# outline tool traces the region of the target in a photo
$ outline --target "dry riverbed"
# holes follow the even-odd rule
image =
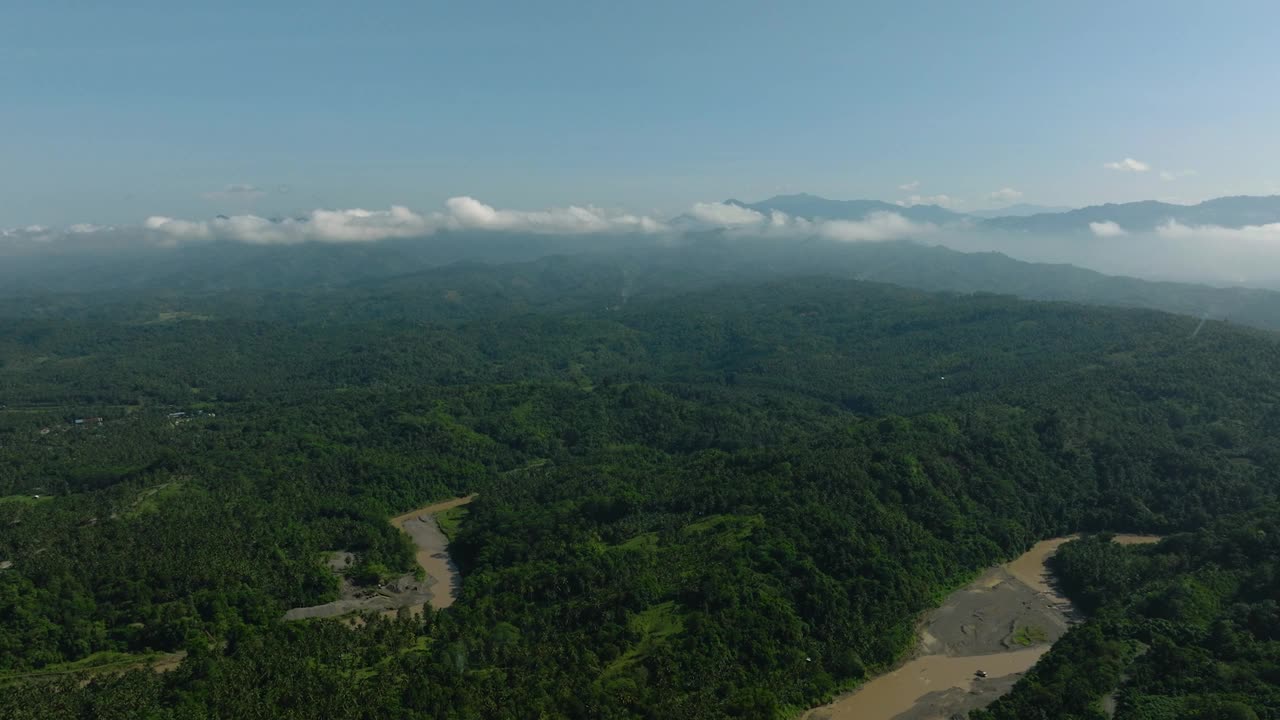
[[[339,551],[331,553],[328,562],[331,569],[340,575],[340,597],[335,601],[315,606],[293,608],[286,612],[284,620],[341,616],[357,612],[377,612],[392,616],[403,607],[418,615],[426,604],[438,610],[453,604],[459,585],[458,571],[448,554],[448,543],[435,518],[436,514],[471,502],[476,496],[472,495],[429,505],[390,519],[391,524],[409,535],[417,548],[416,560],[427,576],[419,581],[414,574],[403,575],[375,589],[357,587],[341,573],[354,561],[350,553]]]
[[[921,623],[917,648],[909,660],[894,670],[873,679],[833,703],[807,712],[803,720],[944,720],[985,706],[1009,691],[1017,681],[1077,619],[1070,602],[1054,589],[1046,564],[1057,548],[1074,537],[1043,541],[1012,562],[988,570],[974,582],[949,596],[942,606],[926,614]],[[1127,544],[1157,542],[1156,536],[1116,535],[1114,541]],[[987,673],[985,678],[977,677],[978,670]]]

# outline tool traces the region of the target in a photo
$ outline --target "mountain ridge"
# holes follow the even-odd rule
[[[1169,222],[1192,226],[1200,225],[1233,228],[1280,223],[1280,195],[1253,196],[1245,195],[1218,197],[1187,206],[1154,200],[1095,205],[1044,212],[997,214],[1000,210],[963,213],[936,205],[900,205],[872,199],[835,200],[807,193],[777,195],[754,203],[731,199],[724,202],[767,214],[775,211],[806,219],[861,220],[875,212],[891,212],[913,221],[944,225],[969,222],[979,227],[1020,232],[1089,232],[1091,223],[1113,223],[1127,232],[1152,231]],[[1022,204],[1005,209],[1039,207]]]

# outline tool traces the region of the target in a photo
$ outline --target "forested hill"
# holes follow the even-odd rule
[[[514,267],[453,266],[446,282],[417,276],[323,291],[123,296],[99,303],[43,298],[0,321],[0,717],[310,718],[490,718],[786,718],[893,662],[910,643],[916,615],[977,570],[1014,555],[1038,539],[1078,530],[1197,532],[1246,512],[1273,513],[1280,486],[1280,354],[1274,334],[1152,311],[1027,302],[999,296],[937,295],[831,277],[721,282],[562,259]],[[284,610],[333,598],[337,583],[320,561],[324,550],[354,551],[354,576],[374,581],[412,569],[412,550],[386,518],[429,502],[474,491],[480,495],[455,530],[453,549],[465,580],[450,610],[350,627],[335,621],[280,622]],[[188,655],[168,673],[125,669],[180,650]],[[1268,698],[1244,698],[1261,717],[1280,712]],[[1251,577],[1274,594],[1276,577]]]
[[[890,283],[921,290],[1005,294],[1036,300],[1060,300],[1099,305],[1154,309],[1280,330],[1280,291],[1153,281],[1111,276],[1069,265],[1022,262],[999,253],[967,253],[909,242],[845,243],[816,239],[749,238],[713,230],[666,240],[608,237],[517,236],[456,233],[432,238],[349,245],[252,246],[225,242],[187,247],[142,249],[102,256],[89,253],[0,259],[0,315],[30,314],[36,297],[64,312],[79,303],[92,307],[140,293],[181,298],[213,294],[221,303],[231,291],[265,297],[324,289],[361,290],[372,296],[416,287],[438,292],[463,287],[507,295],[507,300],[536,299],[541,292],[561,299],[566,281],[606,283],[601,300],[676,294],[729,282],[757,282],[815,275]]]

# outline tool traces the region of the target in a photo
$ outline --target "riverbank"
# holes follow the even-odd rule
[[[408,535],[416,547],[415,559],[426,575],[421,581],[413,574],[406,574],[376,588],[365,588],[354,585],[342,572],[352,561],[351,554],[343,551],[332,552],[328,561],[331,570],[339,574],[340,588],[338,599],[321,605],[293,608],[284,613],[284,620],[337,617],[358,612],[377,612],[391,617],[406,607],[411,614],[420,614],[428,603],[435,609],[446,608],[453,604],[460,584],[460,576],[448,553],[448,541],[436,520],[436,514],[470,503],[477,496],[471,495],[428,505],[389,519],[392,525]]]
[[[460,583],[460,575],[448,552],[448,539],[441,529],[436,515],[467,504],[475,500],[475,494],[430,505],[392,519],[390,523],[410,536],[417,548],[416,562],[434,582],[431,587],[430,605],[435,609],[443,609],[452,605],[456,598]]]
[[[1072,604],[1055,589],[1046,563],[1061,545],[1077,537],[1072,536],[1042,541],[1011,562],[987,570],[975,581],[950,595],[941,606],[925,614],[920,624],[917,646],[906,662],[890,672],[876,677],[832,703],[804,713],[803,720],[944,720],[988,705],[1009,690],[1078,619]],[[1128,544],[1157,542],[1156,536],[1116,535],[1113,541]]]

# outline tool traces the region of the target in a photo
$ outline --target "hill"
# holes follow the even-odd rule
[[[510,266],[467,265],[347,287],[288,292],[121,296],[65,314],[29,313],[0,320],[0,621],[0,715],[21,719],[87,717],[111,707],[144,717],[245,717],[268,707],[279,717],[386,718],[645,717],[784,718],[891,664],[910,643],[917,614],[977,571],[1052,535],[1095,529],[1194,533],[1280,499],[1280,359],[1274,335],[1152,311],[1029,302],[996,295],[938,295],[833,277],[718,280],[612,265],[562,258]],[[369,584],[413,569],[413,551],[386,519],[438,499],[479,492],[453,533],[462,592],[449,610],[362,623],[280,621],[285,609],[332,600],[337,582],[321,560],[336,549],[353,553],[351,576]],[[168,674],[118,669],[182,651],[186,658]],[[1275,577],[1260,571],[1248,579],[1274,594]],[[655,286],[622,299],[630,277]],[[1204,592],[1236,598],[1222,582]],[[112,660],[96,679],[85,668]]]
[[[522,276],[523,287],[507,286],[497,301],[554,302],[556,296],[536,297],[545,286],[524,274],[556,273],[556,267],[611,268],[610,273],[583,275],[599,285],[593,302],[612,305],[634,295],[662,295],[725,281],[781,279],[801,275],[825,275],[889,283],[922,290],[1006,294],[1031,299],[1146,308],[1229,321],[1269,329],[1280,329],[1280,293],[1266,290],[1151,281],[1108,275],[1064,264],[1027,263],[996,253],[967,253],[909,242],[844,243],[815,239],[776,240],[733,236],[712,230],[661,243],[631,237],[570,237],[459,233],[423,240],[402,240],[368,244],[265,246],[223,243],[98,256],[75,255],[1,266],[0,316],[91,311],[95,306],[128,297],[180,298],[185,307],[204,294],[237,291],[260,294],[349,287],[358,294],[412,285],[415,277],[439,286],[437,298],[480,268],[502,266],[485,274]],[[456,313],[475,306],[448,302],[442,309]]]
[[[1011,217],[1023,217],[1032,215],[1067,212],[1075,208],[1064,206],[1049,206],[1020,203],[1001,208],[968,212],[967,214],[973,217],[984,218]]]
[[[1213,199],[1194,205],[1180,205],[1151,201],[1093,206],[1057,213],[1044,213],[1021,217],[1002,217],[985,220],[984,225],[989,228],[1028,233],[1090,232],[1089,223],[1114,222],[1127,232],[1150,232],[1169,222],[1192,226],[1206,225],[1236,228],[1253,225],[1264,225],[1280,222],[1280,196],[1251,197],[1239,196]]]
[[[846,220],[861,220],[875,212],[893,212],[913,221],[942,224],[963,220],[962,214],[938,206],[929,204],[902,206],[877,200],[832,200],[809,194],[797,194],[776,196],[753,204],[730,199],[726,203],[739,205],[767,214],[775,210],[792,216],[811,219]]]

